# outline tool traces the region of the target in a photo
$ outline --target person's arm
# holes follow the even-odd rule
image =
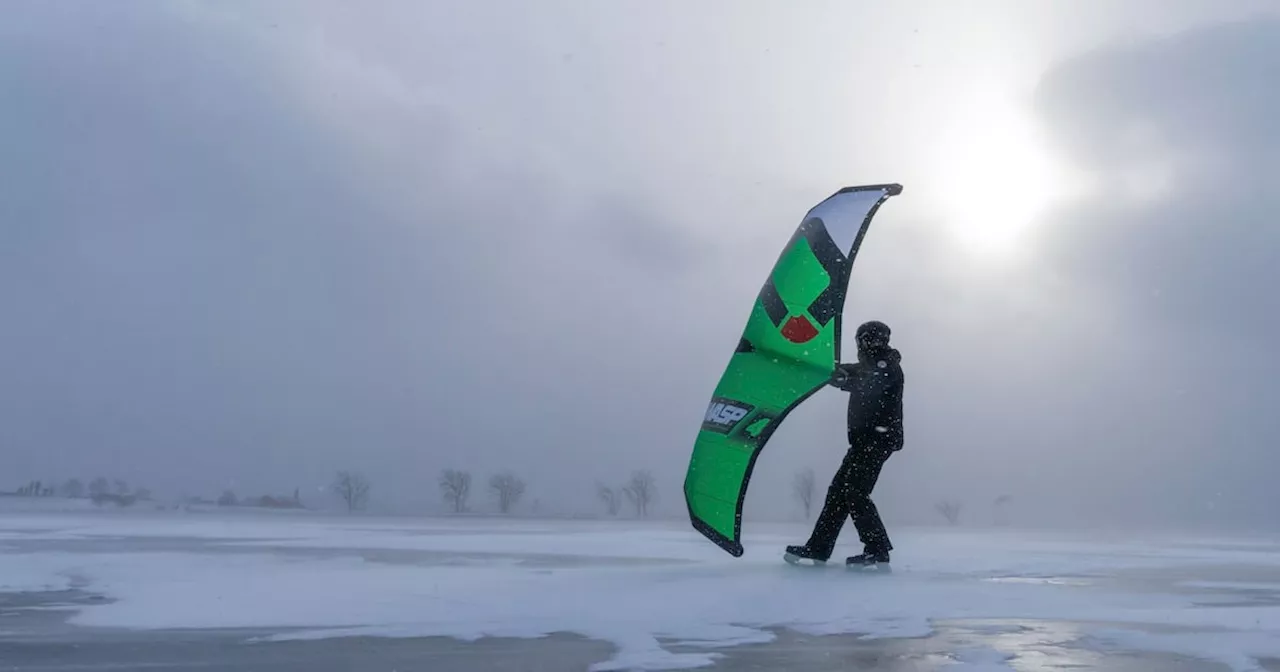
[[[858,365],[857,363],[846,363],[842,364],[837,364],[829,380],[829,384],[843,391],[851,392],[855,389],[854,384],[854,380],[856,376]]]

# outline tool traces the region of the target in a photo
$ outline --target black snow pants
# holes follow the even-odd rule
[[[846,516],[851,517],[861,541],[868,552],[887,552],[893,548],[877,509],[870,497],[885,462],[894,451],[873,439],[854,442],[851,446],[834,476],[828,489],[823,508],[817,520],[807,546],[826,559],[833,553],[837,538],[844,524]]]

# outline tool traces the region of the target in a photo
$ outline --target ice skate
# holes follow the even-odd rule
[[[784,560],[789,563],[795,565],[802,564],[821,565],[825,565],[829,557],[820,554],[816,551],[806,545],[788,545],[784,554]],[[803,563],[804,559],[810,561],[809,563]]]

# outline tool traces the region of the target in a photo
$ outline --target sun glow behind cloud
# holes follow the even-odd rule
[[[955,101],[955,107],[946,115],[947,123],[940,128],[925,160],[930,202],[936,207],[948,233],[965,252],[990,260],[1013,255],[1033,232],[1036,221],[1058,200],[1068,195],[1075,183],[1067,168],[1046,148],[1030,115],[1007,97],[995,95],[976,95],[965,101]]]

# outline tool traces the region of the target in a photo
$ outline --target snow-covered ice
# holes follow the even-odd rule
[[[52,515],[0,517],[0,539],[12,547],[0,556],[0,591],[60,589],[70,581],[110,599],[80,607],[70,622],[75,625],[143,629],[251,627],[275,631],[271,638],[309,639],[349,635],[482,637],[491,636],[539,637],[562,631],[614,642],[619,654],[600,669],[668,669],[709,664],[725,647],[770,641],[777,627],[814,635],[852,633],[871,638],[921,637],[932,633],[939,622],[969,619],[1062,620],[1081,623],[1100,647],[1116,646],[1202,657],[1239,670],[1258,669],[1258,657],[1280,656],[1280,550],[1275,544],[1151,537],[1100,538],[1011,531],[898,530],[893,574],[857,575],[838,567],[796,569],[781,562],[781,549],[806,533],[801,527],[751,525],[744,558],[732,558],[681,524],[619,521],[538,521],[173,515]],[[954,670],[1008,670],[1019,652],[980,645],[953,652]],[[129,539],[172,539],[181,550],[130,550]],[[1258,597],[1246,603],[1205,597],[1237,597],[1244,592]],[[850,528],[840,552],[857,540]]]
[[[1015,669],[1006,664],[1011,655],[989,648],[976,648],[960,651],[955,654],[956,662],[943,669],[953,672],[1008,672]]]
[[[71,584],[71,577],[52,571],[49,567],[41,565],[36,557],[4,553],[0,548],[0,593],[52,591],[67,589]]]

